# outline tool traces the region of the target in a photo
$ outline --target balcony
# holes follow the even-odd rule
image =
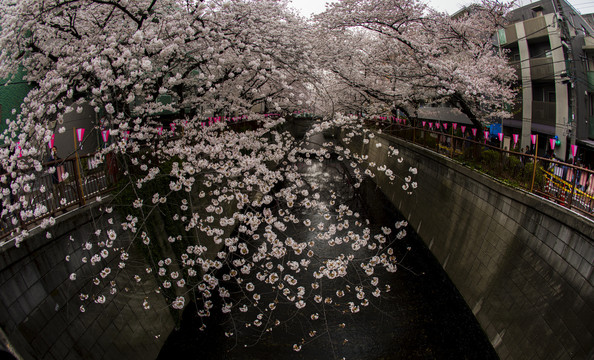
[[[553,61],[551,57],[540,57],[538,58],[530,58],[530,67],[531,77],[532,81],[536,81],[549,80],[554,81],[554,72]]]
[[[538,124],[552,126],[554,127],[556,123],[556,103],[551,102],[532,101],[532,123],[536,123]]]
[[[540,16],[535,18],[526,20],[524,23],[524,26],[527,40],[535,39],[539,38],[548,37],[548,28],[544,16]]]

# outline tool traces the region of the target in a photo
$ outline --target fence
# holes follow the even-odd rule
[[[80,207],[102,195],[108,193],[115,188],[119,172],[119,165],[114,154],[109,153],[102,162],[97,161],[94,154],[70,157],[66,159],[45,163],[42,172],[36,175],[35,180],[29,184],[27,191],[20,189],[9,196],[11,204],[20,203],[26,203],[26,210],[5,214],[0,219],[0,240],[4,240],[18,229],[25,229],[33,227],[45,218],[53,217]],[[227,125],[229,129],[236,131],[254,130],[260,126],[258,121],[242,118],[233,122],[229,121]],[[140,146],[150,153],[152,147],[148,142]],[[166,142],[178,139],[180,135],[165,138]],[[269,114],[265,117],[277,118],[278,114]]]
[[[556,160],[537,156],[536,151],[532,154],[502,149],[481,139],[482,135],[472,136],[468,130],[464,135],[459,128],[455,130],[451,127],[447,130],[443,129],[435,130],[395,121],[386,120],[366,119],[366,125],[387,134],[409,141],[447,156],[477,170],[482,171],[512,186],[518,187],[548,199],[580,213],[594,220],[594,171],[582,167]]]
[[[66,159],[49,162],[43,165],[43,171],[36,173],[33,181],[27,185],[27,189],[19,189],[9,195],[11,205],[17,202],[21,204],[25,203],[27,207],[20,211],[4,214],[0,220],[0,239],[9,236],[18,228],[25,229],[43,219],[69,211],[84,205],[89,201],[110,191],[117,181],[118,167],[115,157],[109,153],[101,164],[97,161],[94,154],[77,157],[71,157]]]

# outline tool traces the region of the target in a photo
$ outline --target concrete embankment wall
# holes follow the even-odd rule
[[[418,168],[416,179],[418,186],[411,196],[402,190],[402,180],[391,182],[385,175],[376,173],[375,182],[406,217],[440,262],[466,301],[502,359],[594,359],[594,278],[592,273],[594,258],[594,223],[559,206],[525,192],[515,190],[439,155],[392,137],[378,134],[366,145],[357,137],[347,146],[353,151],[369,155],[368,160],[401,172],[411,166]],[[387,153],[388,145],[399,149],[400,156],[388,158]],[[405,159],[403,164],[397,162],[398,157]]]
[[[95,229],[107,228],[106,220],[111,217],[101,212],[101,205],[95,205],[71,212],[58,219],[56,225],[49,230],[53,237],[47,238],[45,230],[29,236],[18,249],[12,245],[5,245],[0,251],[0,325],[11,345],[23,359],[151,359],[156,357],[163,343],[175,325],[175,321],[163,296],[155,293],[157,286],[154,276],[145,272],[144,267],[134,268],[134,256],[141,256],[132,247],[128,249],[131,259],[126,267],[118,273],[116,279],[118,292],[114,295],[109,294],[110,285],[103,282],[98,286],[92,284],[92,280],[97,278],[105,263],[95,265],[83,264],[82,259],[97,251],[97,242],[100,238],[95,235]],[[85,303],[86,312],[81,312],[80,293],[92,293],[105,292],[106,300],[105,304],[94,304],[91,296]],[[120,231],[115,246],[128,244],[127,234]],[[119,254],[109,266],[114,272],[118,271]],[[95,244],[92,252],[81,248],[88,241]],[[150,301],[151,309],[145,310],[142,305],[145,298]],[[140,274],[143,279],[139,282],[134,281],[133,274]],[[76,281],[70,280],[70,273],[77,273]],[[100,236],[105,237],[105,231]]]

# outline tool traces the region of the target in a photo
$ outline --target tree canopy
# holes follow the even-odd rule
[[[29,203],[29,193],[50,191],[36,183],[37,176],[47,175],[45,151],[52,135],[63,131],[64,116],[90,105],[96,115],[95,127],[111,130],[112,141],[97,151],[95,162],[104,162],[108,154],[118,157],[122,175],[117,193],[104,206],[107,227],[98,227],[92,239],[74,239],[85,244],[84,266],[103,265],[93,282],[105,285],[81,296],[81,311],[118,292],[117,274],[128,271],[125,264],[132,246],[146,246],[152,259],[145,272],[158,275],[159,287],[173,309],[183,309],[188,302],[203,299],[201,314],[207,316],[212,306],[211,297],[218,293],[224,313],[252,308],[273,311],[277,303],[259,304],[259,288],[274,289],[282,299],[300,310],[308,304],[333,301],[317,292],[318,281],[340,279],[355,262],[365,278],[344,311],[354,313],[382,292],[373,271],[395,272],[398,262],[387,245],[407,235],[402,222],[374,233],[344,204],[319,202],[319,191],[299,171],[299,166],[335,156],[351,164],[356,189],[366,176],[385,176],[409,194],[416,186],[414,165],[392,170],[351,152],[336,143],[315,143],[314,135],[336,126],[346,131],[348,139],[359,137],[368,144],[374,136],[355,118],[335,113],[363,111],[389,112],[398,107],[413,115],[424,104],[446,103],[460,108],[478,125],[492,117],[505,116],[503,104],[511,102],[513,74],[502,53],[493,47],[492,36],[502,21],[507,7],[496,1],[488,0],[453,18],[436,12],[417,0],[344,0],[329,6],[326,12],[306,20],[289,8],[285,0],[7,0],[0,3],[0,78],[8,77],[21,65],[26,71],[25,79],[34,85],[22,105],[22,111],[1,138],[9,145],[0,150],[3,218],[17,222],[50,213],[50,208]],[[307,231],[318,231],[317,239],[342,249],[336,257],[316,254],[313,240],[295,239],[286,234],[287,225],[301,223],[295,215],[300,208],[316,208],[321,218],[340,218],[340,229],[306,221],[302,224]],[[327,115],[300,141],[281,129],[285,120],[252,113],[258,103],[282,115],[302,109]],[[177,258],[160,258],[151,223],[157,214],[166,214],[173,225],[167,237],[170,244],[187,244]],[[235,132],[223,122],[204,127],[207,117],[242,115],[260,121],[258,128]],[[183,130],[167,140],[157,131],[163,111],[173,113]],[[224,283],[234,279],[249,301],[233,302]],[[298,284],[292,272],[310,272],[313,279],[305,296],[305,284]],[[18,228],[11,238],[17,245],[28,237],[27,228]],[[48,216],[41,225],[50,237],[55,219]],[[372,257],[356,257],[361,248],[377,252]],[[130,235],[120,243],[116,233],[122,229]],[[250,273],[258,278],[258,284],[242,280]],[[397,148],[383,149],[390,156],[399,157]],[[143,269],[133,269],[129,277],[140,278]],[[116,204],[121,213],[119,219],[111,213]],[[230,235],[230,228],[237,228],[239,235]]]

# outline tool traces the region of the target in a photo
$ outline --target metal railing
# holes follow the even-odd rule
[[[469,129],[463,135],[460,129],[454,130],[451,126],[447,129],[429,129],[408,124],[387,120],[368,119],[364,121],[368,127],[379,130],[383,133],[403,139],[442,154],[476,170],[486,173],[513,187],[518,187],[576,211],[594,220],[594,171],[586,168],[557,160],[517,151],[502,149],[498,146],[494,146],[482,139],[483,134],[472,135]]]
[[[95,153],[81,156],[68,158],[45,163],[41,172],[36,173],[33,181],[27,184],[26,188],[21,188],[12,192],[8,196],[10,205],[17,203],[26,205],[15,212],[4,214],[0,219],[0,239],[11,235],[17,228],[26,229],[45,218],[53,217],[82,206],[100,196],[108,192],[114,187],[117,180],[118,166],[114,155],[108,154],[101,164],[95,158]]]
[[[18,229],[28,229],[37,225],[44,219],[56,216],[79,208],[114,189],[119,179],[120,166],[115,154],[107,153],[102,163],[96,160],[96,153],[79,156],[73,156],[55,161],[45,163],[41,172],[37,173],[34,181],[28,184],[27,189],[20,189],[9,194],[10,204],[22,203],[26,204],[26,209],[2,215],[0,219],[0,240],[7,238]],[[240,120],[227,122],[228,128],[237,131],[253,130],[259,127],[258,120],[242,119]],[[150,153],[152,147],[149,143],[140,145]],[[178,139],[179,135],[165,138],[165,142]],[[1,184],[5,188],[10,189],[10,184]],[[0,213],[5,207],[0,204]],[[275,113],[269,117],[279,117]]]

